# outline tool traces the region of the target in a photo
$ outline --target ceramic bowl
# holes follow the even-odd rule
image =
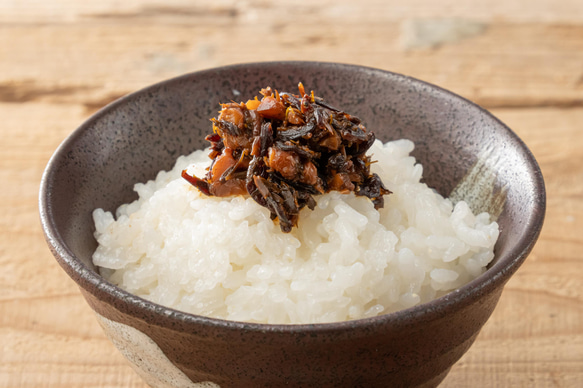
[[[121,98],[96,113],[71,134],[52,156],[41,182],[40,213],[47,243],[60,265],[77,284],[109,337],[151,387],[282,387],[393,387],[436,386],[473,342],[499,300],[503,287],[531,251],[542,227],[545,210],[544,183],[539,167],[526,146],[511,130],[484,109],[448,91],[410,77],[371,68],[331,63],[297,62],[273,62],[236,65],[197,72],[162,82]],[[95,207],[113,211],[121,204],[136,199],[132,184],[154,178],[157,171],[171,168],[178,156],[206,146],[204,138],[209,129],[209,119],[217,113],[220,102],[245,100],[267,84],[280,90],[296,91],[299,81],[331,103],[357,116],[383,141],[405,138],[415,141],[414,155],[424,167],[425,182],[445,196],[466,199],[475,211],[488,210],[496,216],[502,232],[495,248],[495,258],[486,272],[465,286],[434,301],[379,317],[328,324],[272,325],[227,321],[188,314],[152,303],[123,291],[101,277],[90,259],[96,244],[91,213]]]

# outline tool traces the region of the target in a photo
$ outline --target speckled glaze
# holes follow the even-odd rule
[[[429,387],[438,385],[453,364],[466,352],[495,307],[506,282],[529,254],[539,234],[545,214],[545,195],[543,179],[537,163],[522,141],[507,127],[482,108],[447,91],[409,77],[375,69],[341,64],[305,62],[273,62],[230,66],[184,75],[133,93],[105,107],[88,120],[61,145],[49,163],[42,180],[40,195],[40,214],[47,242],[58,262],[79,287],[114,342],[152,386],[291,387]],[[473,208],[496,210],[501,230],[494,261],[486,273],[460,289],[434,301],[396,313],[368,319],[317,325],[267,325],[225,321],[187,314],[151,303],[117,288],[100,277],[90,259],[96,246],[91,211],[96,208],[111,210],[136,198],[132,184],[154,178],[158,170],[169,169],[177,157],[207,145],[203,139],[210,127],[209,118],[216,114],[219,102],[247,100],[267,85],[296,94],[298,81],[334,105],[356,115],[383,141],[405,138],[415,141],[414,156],[424,165],[424,181],[445,196],[453,192],[457,198],[467,197]],[[158,355],[135,365],[141,350]]]

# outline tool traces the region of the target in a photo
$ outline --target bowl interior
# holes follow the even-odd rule
[[[91,213],[96,207],[111,211],[137,197],[132,190],[134,183],[154,178],[157,172],[171,168],[178,156],[206,146],[205,136],[210,130],[210,120],[219,109],[219,103],[232,100],[244,101],[255,96],[262,87],[268,86],[297,94],[298,81],[331,104],[361,118],[366,126],[382,141],[406,138],[415,142],[416,148],[413,154],[424,167],[424,181],[446,197],[477,163],[492,176],[490,191],[504,194],[502,211],[498,219],[502,232],[496,247],[496,258],[491,267],[503,267],[507,271],[521,263],[538,235],[544,214],[544,188],[540,171],[532,155],[514,133],[483,109],[445,90],[405,76],[363,67],[325,63],[284,62],[239,65],[193,73],[158,84],[124,97],[98,112],[73,133],[60,147],[47,166],[41,190],[41,216],[49,241],[54,250],[66,252],[60,262],[69,273],[78,271],[79,265],[91,275],[96,273],[90,257],[96,247]]]

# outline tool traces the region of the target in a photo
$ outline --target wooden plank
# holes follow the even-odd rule
[[[97,107],[121,95],[158,81],[191,71],[240,62],[304,59],[362,64],[410,75],[442,86],[487,107],[579,106],[583,104],[583,24],[559,24],[552,20],[537,24],[528,20],[513,21],[490,14],[482,20],[441,18],[427,19],[420,17],[405,19],[372,17],[364,23],[341,22],[343,8],[334,8],[324,15],[316,13],[294,14],[284,20],[272,16],[279,8],[259,7],[253,10],[228,11],[232,8],[194,9],[156,9],[146,8],[108,13],[104,11],[78,9],[72,20],[24,23],[8,22],[0,24],[0,55],[11,59],[0,63],[0,101],[50,101],[73,102],[82,97],[88,107]],[[443,43],[434,45],[422,34],[428,29],[434,36],[444,29],[450,32],[442,36]],[[363,20],[364,14],[354,20]]]
[[[347,0],[321,0],[317,2],[306,0],[296,0],[291,7],[289,3],[266,0],[218,0],[211,2],[194,2],[187,0],[132,0],[120,2],[116,0],[104,0],[97,2],[81,2],[74,0],[53,0],[49,2],[41,0],[22,0],[0,3],[0,22],[17,23],[56,22],[74,22],[87,15],[99,15],[123,18],[147,18],[161,20],[165,18],[203,18],[226,13],[248,21],[266,20],[265,16],[285,15],[285,19],[294,20],[299,23],[341,22],[347,24],[361,24],[370,21],[391,21],[412,18],[466,18],[478,20],[507,20],[515,22],[546,22],[579,23],[583,17],[583,6],[579,0],[521,0],[478,2],[470,0],[442,0],[438,2],[430,0],[412,0],[405,2],[397,0],[362,0],[358,2]]]

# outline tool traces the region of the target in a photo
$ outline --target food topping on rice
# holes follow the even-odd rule
[[[205,138],[211,143],[209,156],[212,160],[205,176],[200,178],[183,170],[181,176],[208,196],[224,197],[249,194],[258,204],[269,209],[272,219],[278,219],[281,230],[288,233],[297,224],[300,210],[306,206],[313,210],[317,203],[312,196],[333,191],[344,193],[354,192],[358,196],[364,196],[371,199],[376,209],[382,208],[384,203],[383,195],[389,194],[378,175],[370,172],[371,158],[365,154],[376,140],[374,134],[367,131],[359,119],[327,104],[313,93],[306,94],[303,85],[299,83],[299,95],[275,91],[268,87],[261,90],[262,99],[255,98],[244,103],[224,103],[218,117],[212,120],[213,133]]]

